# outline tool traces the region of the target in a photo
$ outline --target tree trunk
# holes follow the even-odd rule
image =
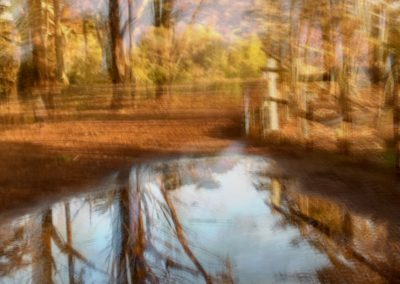
[[[281,182],[277,179],[276,178],[272,178],[271,181],[271,203],[274,207],[279,208],[281,207],[282,195],[282,186]]]
[[[174,205],[172,200],[169,195],[166,189],[164,184],[162,183],[160,187],[161,192],[166,204],[169,211],[169,216],[171,217],[172,221],[175,231],[176,236],[184,251],[194,265],[203,277],[207,284],[212,284],[213,282],[211,277],[205,269],[190,247],[188,241],[185,236],[184,229],[180,221]]]
[[[67,245],[72,248],[73,247],[72,230],[72,224],[71,215],[70,204],[71,203],[67,202],[63,205],[65,205],[65,215],[66,229]],[[74,259],[72,254],[68,254],[68,270],[69,284],[75,284],[75,276]]]
[[[350,47],[354,41],[353,37],[356,29],[354,25],[349,28],[350,15],[346,15],[342,22],[340,31],[343,36],[341,40],[342,56],[342,64],[339,77],[338,79],[339,95],[338,105],[342,116],[341,135],[339,142],[339,150],[346,154],[350,152],[351,143],[350,139],[350,135],[352,124],[352,117],[351,92],[351,81],[354,75],[353,72],[354,68],[354,53],[346,49],[346,47]],[[342,2],[341,13],[345,14],[349,13],[346,6]]]
[[[88,44],[88,30],[87,25],[88,27],[88,23],[87,19],[84,18],[82,22],[82,30],[84,41],[84,48],[85,60],[85,64],[89,63],[88,62],[89,47]],[[84,17],[86,17],[85,15]]]
[[[350,60],[347,55],[344,55],[343,61],[343,65],[339,82],[339,106],[342,117],[341,131],[341,135],[339,143],[339,148],[343,153],[348,154],[350,150],[350,134],[352,122],[352,115],[350,95],[350,76],[352,76],[350,69],[351,69],[350,64],[351,64]]]
[[[128,26],[129,40],[127,52],[128,52],[127,71],[127,77],[130,82],[134,81],[132,70],[133,62],[132,54],[133,44],[133,20],[134,22],[133,13],[133,5],[132,0],[128,0]]]
[[[18,68],[19,67],[18,56],[18,46],[16,42],[16,33],[15,24],[12,18],[9,17],[12,9],[11,4],[3,1],[2,4],[0,0],[0,67],[0,96],[5,95],[12,98],[12,95],[16,85]]]
[[[395,166],[396,174],[400,176],[400,132],[399,134],[400,126],[400,101],[399,94],[400,90],[399,85],[399,59],[397,55],[392,54],[391,59],[391,74],[394,82],[393,89],[393,95],[392,93],[393,99],[393,142],[395,149]]]
[[[277,85],[278,77],[278,73],[276,72],[268,72],[267,74],[268,86],[268,95],[270,99],[269,98],[268,104],[269,130],[274,131],[278,131],[280,128],[279,114],[278,105],[277,101],[274,99],[278,99],[280,98],[278,89]],[[269,58],[268,60],[267,67],[273,69],[273,68],[277,68],[277,62],[274,58]]]
[[[162,39],[166,46],[159,46],[157,54],[158,62],[157,62],[159,66],[165,68],[163,69],[168,69],[170,58],[169,54],[170,52],[167,42],[168,44],[172,39],[171,35],[172,21],[172,11],[175,0],[154,0],[153,4],[154,6],[154,27],[159,29],[155,32],[158,32],[162,36],[167,38]],[[165,85],[171,81],[170,74],[162,74],[157,78],[156,85],[156,95],[162,95],[165,90]],[[158,28],[163,28],[161,30]]]
[[[382,5],[376,13],[378,16],[374,15],[373,18],[374,20],[371,29],[371,36],[374,41],[371,45],[370,60],[370,78],[372,82],[376,84],[381,82],[384,76],[384,56],[385,56],[383,47],[387,37],[386,24],[387,18],[385,9]]]
[[[34,255],[34,259],[33,278],[32,276],[33,283],[48,284],[53,284],[53,263],[52,252],[51,237],[52,215],[52,209],[48,209],[43,212],[40,218],[40,222],[39,227],[36,246]]]
[[[119,179],[120,181],[118,209],[120,222],[119,226],[120,230],[119,231],[120,235],[115,237],[120,240],[117,253],[117,270],[116,281],[119,283],[146,283],[147,277],[152,277],[145,258],[146,238],[143,219],[140,171],[140,166],[136,170],[135,179],[136,183],[131,183],[136,185],[134,188],[130,187],[129,177],[124,172],[120,173]]]
[[[325,21],[322,25],[323,52],[324,62],[324,68],[328,78],[322,78],[327,80],[328,84],[329,94],[334,95],[336,90],[335,89],[335,72],[333,72],[335,65],[335,48],[334,27],[332,17],[332,12],[331,12],[333,8],[329,0],[328,5],[326,11],[327,15],[327,19]]]
[[[161,0],[154,0],[153,3],[154,22],[154,25],[157,29],[157,27],[161,27],[161,4]]]
[[[39,87],[43,87],[47,85],[49,78],[47,60],[46,53],[46,49],[43,31],[43,21],[42,0],[28,0],[29,12],[29,18],[30,32],[32,47],[33,73],[33,81],[35,86]]]
[[[54,24],[55,34],[54,39],[56,59],[56,76],[58,81],[66,85],[68,85],[68,79],[65,73],[64,58],[64,49],[61,31],[61,12],[59,0],[53,0],[54,16]]]
[[[114,84],[119,84],[126,83],[126,71],[125,56],[123,46],[123,40],[121,32],[120,23],[120,7],[119,0],[109,0],[109,26],[110,30],[111,52],[111,79]]]
[[[171,28],[172,20],[172,10],[174,2],[174,0],[163,0],[162,3],[162,7],[161,22],[162,26],[168,30]]]

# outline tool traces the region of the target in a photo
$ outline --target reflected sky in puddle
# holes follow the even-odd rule
[[[380,229],[371,221],[349,214],[338,205],[287,190],[282,180],[270,177],[266,174],[271,166],[268,160],[260,157],[229,154],[215,157],[179,159],[135,165],[129,170],[116,173],[105,182],[110,190],[83,195],[55,204],[50,207],[16,219],[0,227],[0,281],[7,283],[23,283],[32,281],[38,283],[151,283],[287,283],[337,281],[336,272],[350,275],[348,279],[359,280],[357,274],[364,273],[368,279],[377,280],[387,279],[390,272],[381,273],[374,260],[382,261],[386,255],[371,250],[379,239],[367,234]]]

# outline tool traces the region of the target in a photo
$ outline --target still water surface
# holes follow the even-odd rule
[[[386,225],[348,211],[341,205],[325,199],[306,195],[286,186],[289,178],[269,175],[274,162],[267,158],[234,153],[227,153],[219,155],[197,158],[182,158],[136,164],[129,169],[116,172],[101,183],[106,190],[91,191],[50,205],[45,205],[27,214],[2,223],[0,230],[0,282],[10,283],[188,283],[328,283],[346,281],[358,283],[382,283],[396,279],[395,265],[398,260],[398,254],[383,249],[382,241],[387,235]]]

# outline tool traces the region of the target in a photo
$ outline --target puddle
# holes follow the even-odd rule
[[[200,158],[186,158],[133,165],[129,171],[118,172],[109,178],[110,186],[108,190],[74,197],[15,219],[1,226],[0,271],[0,280],[5,283],[23,283],[32,281],[38,283],[142,283],[147,282],[182,283],[286,283],[340,281],[351,281],[363,283],[369,279],[379,282],[395,278],[395,267],[386,265],[397,261],[398,255],[382,243],[382,238],[387,232],[385,225],[347,211],[340,205],[320,198],[307,196],[286,188],[284,180],[268,176],[271,164],[268,159],[255,156],[229,154],[219,156]]]

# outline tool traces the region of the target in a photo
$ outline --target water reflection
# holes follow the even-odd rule
[[[280,188],[273,193],[272,205],[275,210],[284,220],[283,226],[295,225],[301,234],[301,238],[305,239],[316,249],[328,257],[331,265],[318,270],[317,273],[318,279],[322,282],[334,283],[339,282],[378,283],[395,282],[399,280],[398,262],[399,258],[398,250],[391,247],[398,240],[388,239],[388,228],[385,222],[381,223],[349,212],[343,206],[315,197],[306,196],[293,192],[284,194]]]
[[[233,155],[224,155],[219,157],[189,158],[141,164],[115,174],[105,181],[111,190],[88,194],[60,202],[2,224],[0,228],[1,247],[0,277],[3,282],[74,283],[110,282],[115,283],[236,283],[349,282],[356,283],[397,281],[399,264],[398,237],[388,232],[388,223],[376,221],[350,211],[338,203],[319,197],[310,196],[300,193],[296,188],[294,180],[271,174],[272,165],[268,159],[253,156]]]

